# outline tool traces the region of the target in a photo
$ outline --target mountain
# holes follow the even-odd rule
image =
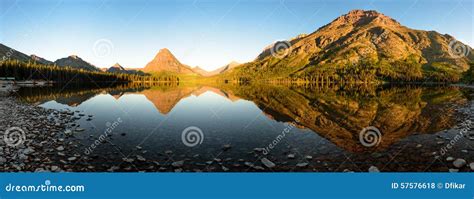
[[[117,73],[131,74],[144,75],[145,73],[141,71],[134,69],[129,69],[125,68],[118,63],[115,64],[109,68],[107,68],[104,70],[102,69],[104,72]]]
[[[459,78],[458,75],[469,68],[469,62],[474,60],[474,55],[469,53],[470,47],[455,40],[452,36],[431,31],[416,30],[403,26],[395,20],[375,11],[354,10],[339,17],[311,34],[298,36],[288,41],[276,42],[268,47],[252,62],[241,66],[237,74],[241,76],[249,74],[262,78],[269,77],[296,77],[313,78],[319,74],[331,72],[338,76],[346,74],[353,77],[359,76],[362,80],[364,75],[373,75],[370,70],[374,70],[377,75],[386,78],[409,80],[415,80],[434,76],[440,79]],[[368,67],[365,72],[360,72],[364,67]]]
[[[164,71],[177,73],[182,74],[191,74],[195,73],[190,67],[179,62],[177,58],[176,58],[168,49],[164,48],[159,50],[159,51],[152,61],[149,62],[142,70],[145,72],[162,72]]]
[[[118,63],[117,63],[115,64],[106,70],[106,72],[117,73],[123,73],[125,72],[126,74],[127,70]]]
[[[194,71],[199,74],[203,76],[211,76],[220,74],[228,71],[242,64],[239,63],[234,61],[233,61],[228,64],[224,66],[218,68],[212,71],[208,71],[203,69],[198,66],[194,68],[193,67],[193,72]]]
[[[210,72],[210,75],[214,75],[221,74],[225,72],[229,71],[234,68],[241,65],[240,63],[233,61],[228,64],[217,69]]]
[[[201,68],[198,66],[195,67],[191,69],[194,71],[194,72],[199,74],[203,76],[210,76],[210,72],[206,70]]]
[[[31,59],[37,63],[47,65],[52,65],[55,63],[53,62],[52,62],[36,55],[32,54],[31,56],[30,54],[30,59]]]
[[[54,62],[56,65],[64,67],[68,66],[77,69],[82,69],[92,71],[100,71],[100,69],[89,63],[85,61],[81,58],[76,55],[70,55],[72,56],[67,56],[69,57],[59,59]]]
[[[8,60],[16,60],[20,61],[25,62],[31,61],[31,58],[27,55],[7,46],[0,44],[0,62]]]

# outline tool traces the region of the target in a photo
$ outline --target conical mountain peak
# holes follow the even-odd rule
[[[115,63],[112,67],[119,68],[123,68],[119,63]]]
[[[166,48],[163,48],[159,50],[159,51],[151,62],[148,63],[143,70],[143,71],[148,72],[157,72],[166,71],[180,73],[194,73],[191,68],[185,65],[180,63],[178,59],[172,54],[170,50]]]

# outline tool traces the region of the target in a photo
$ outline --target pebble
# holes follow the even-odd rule
[[[449,169],[449,172],[454,173],[459,171],[459,169]]]
[[[463,159],[456,159],[453,163],[453,165],[457,168],[461,168],[465,166],[467,162]]]
[[[277,165],[271,161],[270,160],[266,158],[262,158],[261,160],[262,164],[263,164],[268,168],[273,168]]]
[[[224,145],[223,145],[222,149],[225,151],[231,149],[231,145],[230,144],[226,144]]]
[[[469,164],[470,169],[474,171],[474,162],[473,162]]]
[[[64,149],[64,147],[62,146],[60,146],[55,149],[58,151],[63,151]]]
[[[57,166],[51,166],[51,170],[54,171],[58,171],[59,169],[59,167]]]
[[[308,163],[300,163],[296,164],[296,166],[302,168],[308,166]]]
[[[147,161],[146,160],[143,156],[139,155],[136,155],[137,159],[137,160],[145,162],[143,161]]]
[[[304,157],[306,158],[304,159],[310,160],[314,157],[308,155]]]
[[[380,172],[378,168],[374,166],[369,166],[371,167],[367,170],[370,172]]]
[[[78,158],[76,157],[70,157],[66,160],[70,161],[74,161]]]
[[[288,157],[290,159],[294,159],[295,157],[295,155],[293,154],[288,154],[287,158]]]
[[[172,163],[172,166],[175,167],[182,167],[184,165],[184,161],[182,159],[181,161],[177,161]]]
[[[24,154],[27,155],[31,154],[32,153],[36,151],[30,147],[29,147],[24,150],[23,151]]]
[[[447,157],[446,160],[447,161],[449,162],[454,161],[454,158],[452,157]]]
[[[223,171],[229,171],[230,169],[224,166],[221,167]]]

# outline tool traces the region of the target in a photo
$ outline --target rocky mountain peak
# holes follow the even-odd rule
[[[331,23],[328,25],[334,24],[338,25],[349,24],[355,26],[365,25],[371,23],[375,23],[389,25],[395,25],[399,27],[400,23],[393,19],[385,15],[374,10],[352,10],[346,14],[339,17]]]
[[[81,59],[76,55],[71,55],[67,58],[76,59]]]
[[[117,68],[123,68],[119,63],[115,63],[112,67]]]
[[[194,73],[190,67],[180,63],[178,59],[171,53],[169,49],[165,48],[163,48],[159,50],[159,51],[151,62],[148,63],[143,70],[145,72],[156,72],[167,71],[179,73]]]

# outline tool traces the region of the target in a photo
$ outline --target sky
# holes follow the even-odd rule
[[[376,10],[395,19],[407,27],[424,30],[434,30],[443,34],[449,34],[474,48],[474,4],[472,0],[203,0],[48,0],[0,0],[0,43],[29,55],[34,54],[52,61],[71,55],[76,55],[99,67],[109,67],[116,63],[129,68],[142,68],[152,59],[161,48],[168,48],[182,63],[192,66],[199,66],[207,70],[213,70],[232,61],[243,62],[251,61],[267,46],[276,41],[292,38],[302,33],[310,33],[353,9]]]

